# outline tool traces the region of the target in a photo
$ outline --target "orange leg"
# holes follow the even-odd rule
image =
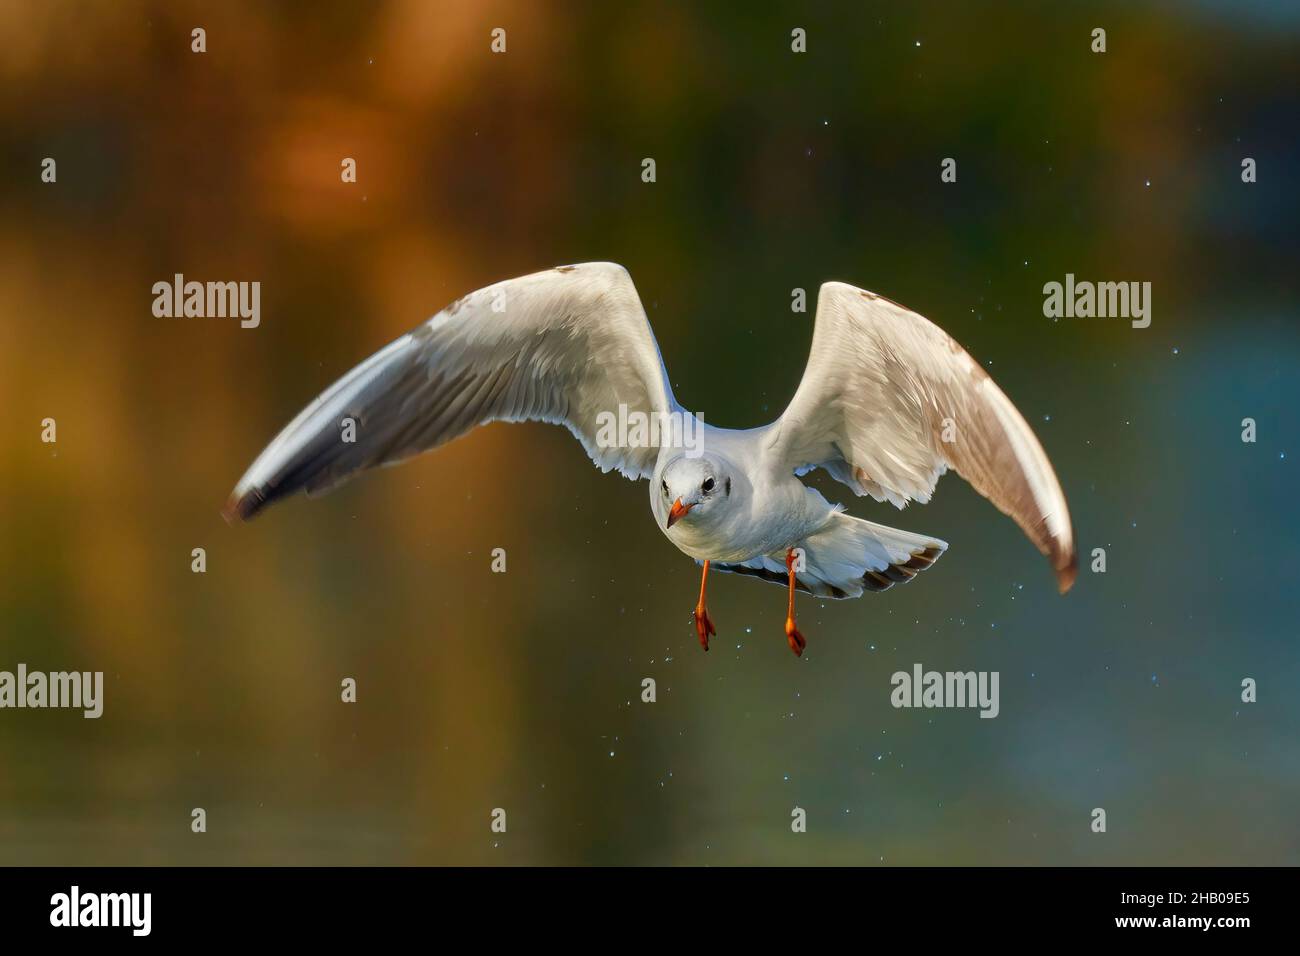
[[[792,548],[787,550],[786,564],[789,577],[789,596],[785,631],[788,643],[793,653],[800,657],[806,645],[806,640],[796,627],[794,615],[794,606],[796,585],[795,558],[795,552]]]
[[[709,648],[709,635],[716,635],[716,631],[707,611],[706,604],[706,587],[710,564],[709,560],[704,560],[699,600],[694,612],[694,621],[701,646],[707,652]]]

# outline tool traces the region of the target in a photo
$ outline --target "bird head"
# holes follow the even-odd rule
[[[697,521],[722,506],[722,502],[729,500],[732,492],[732,478],[722,461],[712,456],[688,457],[684,455],[671,460],[663,471],[657,493],[661,497],[666,520],[666,528],[670,528],[689,514]]]

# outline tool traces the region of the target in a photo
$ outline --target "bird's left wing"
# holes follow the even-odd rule
[[[603,472],[614,468],[632,479],[652,475],[659,448],[643,443],[635,448],[602,438],[603,415],[666,413],[676,408],[660,353],[639,298],[627,271],[614,263],[589,263],[559,268],[497,283],[455,301],[427,322],[383,348],[332,385],[277,435],[241,478],[225,508],[227,517],[248,518],[272,501],[304,489],[308,494],[326,491],[364,468],[394,463],[445,443],[489,421],[541,421],[567,425]]]
[[[1075,548],[1067,503],[1047,456],[1022,415],[989,376],[948,334],[921,316],[883,298],[844,283],[830,282],[820,288],[810,357],[799,389],[780,419],[769,428],[768,459],[777,470],[822,468],[858,493],[902,507],[910,500],[927,502],[940,476],[951,467],[1018,525],[1052,564],[1062,593],[1069,589],[1077,573]]]

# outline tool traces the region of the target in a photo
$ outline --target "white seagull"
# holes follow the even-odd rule
[[[796,656],[806,647],[794,619],[794,590],[832,598],[850,598],[908,581],[947,550],[945,541],[851,517],[798,479],[818,466],[855,493],[896,505],[928,501],[940,476],[951,467],[1016,523],[1052,564],[1062,594],[1076,577],[1076,555],[1067,503],[1047,456],[1023,417],[983,369],[942,329],[888,299],[837,281],[821,285],[809,360],[799,387],[780,419],[761,427],[739,431],[708,425],[677,403],[647,317],[629,274],[616,263],[585,263],[510,279],[469,294],[373,355],[329,387],[278,434],[240,479],[223,511],[228,520],[249,518],[271,502],[299,491],[324,493],[362,469],[399,462],[493,421],[540,421],[566,425],[604,473],[614,468],[631,479],[649,479],[650,509],[669,540],[704,567],[694,621],[703,648],[716,632],[705,605],[709,568],[752,575],[789,587],[785,637]],[[633,431],[637,441],[612,442],[601,424],[637,413],[642,421],[681,422],[680,427]]]

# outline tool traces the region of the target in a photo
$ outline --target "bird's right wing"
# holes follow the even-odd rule
[[[361,469],[394,463],[445,443],[489,421],[541,421],[567,425],[603,472],[614,468],[632,479],[652,475],[659,446],[643,443],[636,447],[602,439],[603,414],[659,414],[677,409],[660,354],[639,297],[626,270],[613,263],[589,263],[558,268],[498,283],[465,296],[366,360],[331,386],[279,433],[243,475],[226,506],[226,517],[248,518],[272,501],[301,490],[314,494],[330,489]],[[347,441],[346,420],[352,421],[353,441]]]

